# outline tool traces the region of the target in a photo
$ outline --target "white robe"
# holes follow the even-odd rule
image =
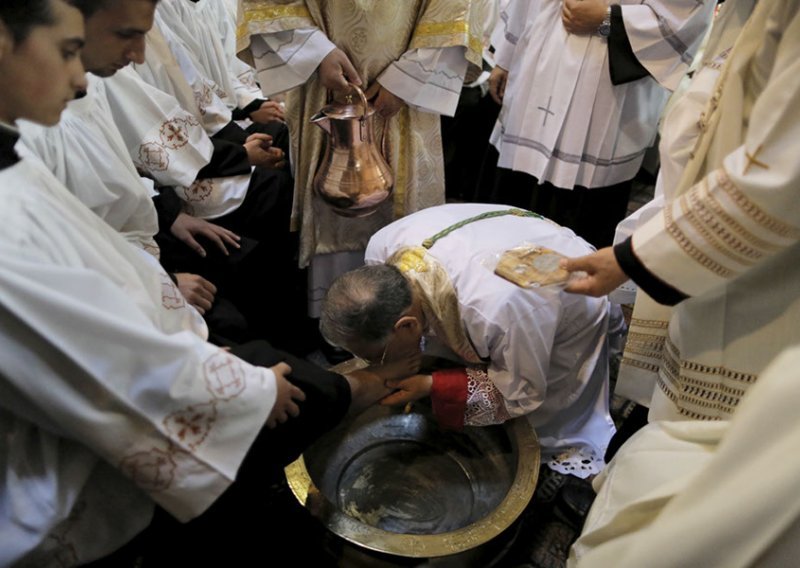
[[[134,65],[135,71],[150,85],[175,97],[184,109],[200,121],[209,136],[213,136],[231,121],[232,115],[228,103],[228,95],[222,88],[204,75],[200,64],[178,36],[172,32],[157,11],[155,18],[155,24],[146,35],[145,63]]]
[[[500,254],[509,249],[526,243],[544,246],[567,256],[582,256],[592,251],[591,247],[571,231],[548,221],[524,217],[505,216],[478,221],[464,226],[438,241],[429,251],[443,266],[455,287],[465,330],[477,354],[489,361],[488,376],[503,396],[510,417],[526,415],[538,433],[544,456],[549,458],[563,450],[579,448],[592,463],[586,470],[568,473],[596,473],[603,464],[602,456],[614,429],[608,410],[608,357],[607,352],[608,300],[568,295],[559,287],[523,289],[495,275],[493,271]],[[374,235],[366,251],[366,264],[381,264],[402,246],[420,246],[423,240],[459,221],[487,211],[509,209],[499,205],[461,204],[430,208],[398,220]]]
[[[78,199],[132,243],[158,257],[158,246],[153,238],[158,231],[158,218],[152,198],[155,194],[152,180],[141,177],[137,172],[114,120],[107,101],[104,82],[89,73],[86,96],[69,103],[58,125],[48,128],[21,120],[20,127],[24,142],[48,167],[55,175]]]
[[[561,20],[562,1],[558,0],[512,0],[501,15],[505,31],[496,52],[496,64],[509,72],[503,107],[490,140],[500,153],[498,167],[524,172],[560,188],[571,189],[576,186],[592,188],[611,186],[633,178],[641,165],[646,150],[655,140],[657,124],[670,90],[675,89],[688,67],[709,23],[715,2],[691,0],[656,1],[624,0],[620,2],[625,29],[635,56],[651,75],[622,85],[612,85],[609,71],[607,39],[596,34],[576,35],[567,33]]]
[[[137,250],[72,195],[34,158],[0,171],[0,356],[0,516],[0,565],[70,566],[106,555],[141,531],[149,522],[155,501],[183,522],[200,514],[229,486],[276,399],[273,372],[247,364],[205,341],[206,326],[195,310],[189,308],[168,276],[148,263]]]
[[[658,568],[688,567],[735,568],[754,566],[761,568],[795,566],[800,555],[800,495],[797,490],[800,467],[797,451],[800,429],[796,408],[800,395],[800,348],[794,347],[776,359],[746,396],[736,414],[728,421],[651,422],[621,448],[606,470],[594,481],[599,493],[586,520],[582,534],[572,548],[568,567]]]
[[[242,61],[235,58],[235,15],[233,18],[225,5],[218,0],[204,0],[195,3],[189,0],[161,0],[157,8],[160,19],[171,31],[182,40],[184,46],[192,51],[206,78],[210,79],[226,93],[225,101],[229,109],[243,108],[255,100],[262,97],[261,90],[255,83],[254,71]]]
[[[216,178],[196,179],[201,169],[209,163],[214,149],[211,141],[197,119],[184,109],[174,97],[148,84],[133,69],[125,68],[104,81],[110,110],[121,133],[127,149],[137,168],[153,178],[161,185],[175,187],[177,194],[183,201],[186,212],[198,218],[212,219],[235,211],[244,201],[249,187],[251,174],[245,174]]]
[[[646,270],[689,297],[671,309],[660,306],[644,295],[637,299],[619,384],[630,383],[651,407],[651,420],[722,419],[733,415],[739,400],[758,379],[760,372],[785,347],[800,341],[798,282],[800,278],[800,208],[797,196],[800,168],[791,151],[800,135],[800,103],[800,1],[772,3],[741,0],[725,3],[710,37],[704,63],[689,90],[669,114],[682,128],[672,133],[670,121],[665,124],[665,138],[690,141],[677,146],[690,153],[685,159],[676,154],[676,167],[665,161],[664,208],[632,233],[633,249]],[[696,103],[700,92],[709,90],[704,106]]]

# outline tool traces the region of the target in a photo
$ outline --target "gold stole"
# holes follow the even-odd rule
[[[408,280],[420,299],[427,323],[439,339],[465,361],[472,364],[482,364],[483,360],[475,351],[464,330],[455,288],[446,272],[439,262],[423,247],[401,247],[385,262],[399,269]]]

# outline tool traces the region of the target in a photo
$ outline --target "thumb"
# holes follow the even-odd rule
[[[286,362],[281,362],[272,367],[273,374],[283,377],[292,373],[292,369]]]
[[[411,392],[407,391],[400,390],[385,397],[381,399],[380,404],[384,406],[393,406],[407,403],[412,401],[413,397]]]

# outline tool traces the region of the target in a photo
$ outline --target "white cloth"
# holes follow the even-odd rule
[[[184,109],[174,97],[150,85],[131,69],[124,68],[105,81],[109,106],[130,155],[139,169],[156,180],[161,185],[175,187],[176,193],[184,202],[185,211],[195,217],[211,219],[233,212],[243,203],[249,187],[251,175],[247,174],[216,178],[196,179],[200,170],[209,163],[214,149],[211,141],[197,119]]]
[[[500,155],[498,166],[524,172],[560,188],[571,189],[576,186],[592,188],[610,186],[633,178],[641,165],[646,150],[655,141],[658,119],[668,98],[668,89],[674,89],[687,69],[709,23],[715,2],[691,0],[654,1],[624,0],[620,2],[625,29],[636,58],[652,75],[623,85],[612,85],[609,71],[607,39],[596,34],[578,35],[567,33],[561,20],[562,1],[558,0],[512,0],[500,16],[505,30],[496,53],[496,64],[509,71],[503,106],[491,138]]]
[[[231,111],[227,103],[228,95],[222,88],[204,75],[200,64],[178,36],[169,29],[158,12],[156,12],[155,24],[146,35],[146,63],[134,65],[134,69],[148,84],[175,97],[184,109],[200,121],[207,133],[212,136],[229,124],[232,118]]]
[[[800,300],[796,284],[800,279],[800,203],[797,198],[800,167],[787,148],[793,147],[800,134],[800,1],[773,3],[736,0],[723,5],[695,83],[671,112],[690,143],[688,160],[678,157],[676,167],[667,163],[664,176],[678,173],[680,178],[663,181],[665,207],[632,234],[633,249],[643,266],[664,282],[690,296],[671,310],[657,305],[644,295],[638,298],[630,329],[635,342],[629,341],[619,378],[657,385],[651,403],[651,419],[717,419],[731,416],[743,394],[756,382],[761,371],[785,346],[800,342]],[[711,91],[704,108],[695,101],[697,89]],[[669,133],[670,121],[665,124],[665,137],[681,140],[680,132]]]
[[[154,237],[158,230],[157,214],[152,199],[155,194],[152,180],[140,177],[129,155],[121,135],[115,124],[107,100],[103,81],[89,73],[86,96],[69,103],[58,125],[48,128],[21,120],[20,127],[24,142],[48,167],[55,175],[78,199],[132,243],[158,257],[158,249]]]
[[[455,112],[468,63],[464,57],[462,46],[443,48],[422,48],[410,50],[402,54],[398,60],[391,62],[377,78],[378,83],[400,98],[411,107],[423,111],[452,116]],[[251,47],[257,70],[265,94],[269,95],[285,91],[305,83],[326,55],[336,47],[318,28],[302,28],[293,30],[251,37]]]
[[[253,70],[235,57],[235,15],[233,18],[225,5],[218,0],[202,0],[196,3],[189,0],[161,0],[156,10],[164,24],[176,35],[180,38],[186,48],[190,49],[205,76],[210,79],[226,93],[225,101],[229,109],[243,108],[262,96],[260,89],[255,83]],[[226,38],[228,44],[223,43]]]
[[[155,501],[183,522],[201,513],[227,488],[276,399],[273,372],[247,364],[205,341],[206,327],[196,311],[189,308],[168,276],[148,263],[139,252],[73,196],[39,162],[28,158],[0,173],[0,399],[0,566],[73,566],[110,553],[148,525]]]
[[[542,245],[569,257],[586,255],[593,249],[572,232],[549,221],[509,215],[475,222],[460,228],[437,242],[428,252],[443,265],[455,287],[465,330],[477,354],[489,361],[488,376],[503,396],[510,417],[526,415],[537,431],[545,456],[550,457],[566,448],[586,448],[602,466],[602,456],[614,429],[608,410],[608,357],[607,352],[608,300],[566,294],[560,287],[523,289],[495,275],[493,271],[500,254],[511,248],[525,244]],[[499,205],[459,204],[430,208],[398,220],[375,234],[366,249],[366,264],[381,264],[402,246],[418,246],[427,238],[459,221],[487,211],[509,209]]]
[[[800,465],[796,450],[800,435],[796,406],[800,396],[800,348],[794,347],[775,360],[747,394],[736,414],[728,421],[653,422],[626,443],[594,484],[600,490],[583,528],[583,532],[571,551],[569,567],[613,566],[617,568],[699,566],[711,568],[780,567],[796,565],[800,550],[800,497],[796,488]]]

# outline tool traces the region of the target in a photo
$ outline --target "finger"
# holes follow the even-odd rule
[[[358,86],[362,86],[362,82],[357,72],[348,58],[344,57],[340,64],[343,74],[349,82],[354,84]]]
[[[281,424],[286,422],[287,421],[289,417],[286,409],[282,409],[278,414],[276,418],[276,421]]]
[[[202,297],[196,297],[192,303],[199,311],[203,314],[210,309],[212,304],[206,299]]]
[[[202,306],[206,309],[209,309],[213,306],[214,296],[211,292],[201,285],[196,292],[198,301],[202,302]]]
[[[592,261],[593,254],[581,257],[562,259],[560,262],[560,267],[569,272],[584,271],[588,273],[594,272],[594,264]]]
[[[411,392],[400,390],[385,397],[381,399],[380,404],[384,406],[395,406],[408,403],[414,399]]]
[[[287,408],[287,412],[289,416],[294,417],[298,417],[300,414],[300,409],[298,405],[293,402],[292,402],[288,404]]]
[[[212,296],[213,297],[217,292],[217,287],[211,282],[205,279],[203,279],[203,285],[204,289],[208,291]]]
[[[588,278],[576,279],[569,283],[564,289],[567,292],[577,294],[592,296],[596,297],[602,295],[599,291],[596,286],[595,280],[592,278],[586,277]]]
[[[272,367],[273,372],[277,375],[283,376],[291,374],[292,370],[290,366],[284,362],[281,362]]]
[[[270,429],[274,429],[277,425],[277,424],[274,418],[269,418],[266,424],[269,430]]]
[[[195,240],[191,234],[187,234],[187,236],[183,239],[187,246],[204,259],[207,255],[205,249]]]
[[[213,230],[203,231],[204,236],[210,240],[225,256],[229,256],[229,252],[225,245],[225,243],[219,235]]]
[[[237,234],[230,230],[220,226],[216,226],[218,233],[223,234],[226,239],[230,239],[233,241],[240,241],[241,237]]]
[[[290,397],[294,400],[302,402],[306,400],[306,396],[304,392],[298,387],[292,384],[291,383],[290,393]]]
[[[374,82],[365,92],[365,97],[369,100],[378,95],[381,86],[380,83]]]

